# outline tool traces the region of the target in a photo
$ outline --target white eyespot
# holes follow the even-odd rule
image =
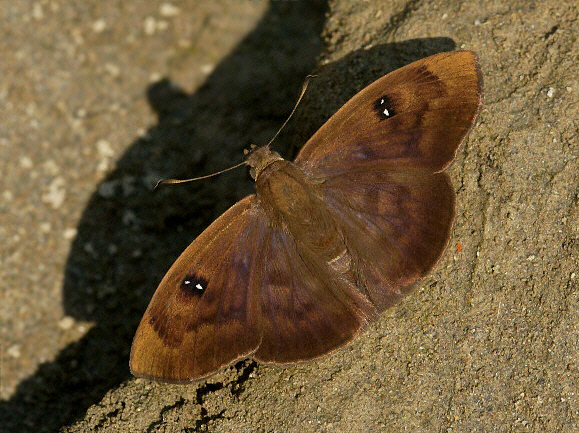
[[[201,284],[197,283],[195,287],[197,288],[195,289],[202,290],[200,291],[204,290],[204,288]]]
[[[383,116],[390,117],[390,113],[389,113],[388,109],[384,109],[383,114],[385,115]]]

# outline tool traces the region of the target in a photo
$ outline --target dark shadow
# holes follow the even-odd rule
[[[238,170],[207,181],[181,186],[163,187],[153,193],[151,187],[159,177],[188,177],[212,172],[240,162],[244,148],[253,142],[266,143],[292,109],[305,77],[316,65],[326,6],[325,2],[278,2],[273,2],[256,29],[215,69],[201,89],[189,96],[165,79],[148,88],[148,100],[159,116],[158,124],[149,130],[146,137],[133,143],[117,164],[117,168],[99,187],[86,207],[68,260],[63,290],[66,313],[80,321],[90,321],[96,323],[85,337],[65,348],[53,362],[42,364],[35,375],[22,382],[11,400],[0,403],[0,432],[54,432],[83,416],[88,408],[102,399],[105,393],[129,378],[128,357],[134,332],[158,282],[182,250],[213,220],[237,200],[254,189],[245,170]],[[296,142],[303,143],[330,115],[362,87],[388,72],[412,61],[438,52],[453,50],[454,44],[450,39],[440,38],[383,45],[355,52],[336,62],[319,68],[297,116],[300,134],[290,124],[273,146],[287,158]],[[240,390],[249,376],[240,368]]]

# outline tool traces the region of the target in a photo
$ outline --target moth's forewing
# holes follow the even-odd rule
[[[331,117],[306,143],[294,161],[307,172],[313,175],[333,175],[371,164],[379,164],[383,169],[424,168],[433,171],[443,170],[452,160],[460,144],[473,125],[481,104],[482,94],[482,77],[475,52],[461,51],[438,54],[415,62],[390,73],[364,88]]]
[[[240,359],[246,358],[256,350],[261,340],[260,323],[259,292],[261,273],[257,271],[262,265],[261,249],[268,229],[260,209],[255,203],[255,196],[249,196],[237,203],[205,230],[180,256],[160,283],[142,319],[133,342],[130,363],[131,371],[138,376],[172,382],[185,382],[203,378]]]

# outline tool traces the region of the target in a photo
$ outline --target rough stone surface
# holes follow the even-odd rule
[[[24,0],[4,3],[0,9],[0,105],[2,112],[0,139],[0,328],[1,369],[0,432],[383,432],[579,432],[578,363],[579,343],[578,106],[578,8],[573,1],[490,0],[485,2],[427,1],[271,1],[78,2]],[[195,386],[171,386],[131,378],[127,355],[136,326],[160,278],[187,244],[217,216],[253,188],[243,169],[202,183],[151,190],[157,178],[202,175],[239,162],[248,143],[266,143],[291,110],[306,74],[317,72],[296,115],[274,146],[287,158],[341,105],[368,83],[397,67],[435,52],[469,48],[479,54],[485,82],[484,105],[478,123],[450,169],[457,195],[457,221],[449,248],[431,276],[414,293],[386,314],[348,347],[318,361],[284,368],[266,367],[247,360]]]

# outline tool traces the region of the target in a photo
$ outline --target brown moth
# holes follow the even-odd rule
[[[455,194],[447,174],[443,172],[454,157],[461,142],[472,127],[481,104],[482,77],[475,53],[467,51],[437,54],[387,74],[355,95],[312,136],[292,163],[285,160],[266,146],[253,148],[246,160],[256,184],[256,193],[243,198],[215,221],[182,253],[161,282],[142,319],[133,342],[129,367],[136,376],[170,382],[189,382],[202,379],[239,360],[250,357],[261,362],[279,364],[305,361],[320,357],[348,343],[383,310],[392,306],[433,268],[448,242],[455,213]]]

